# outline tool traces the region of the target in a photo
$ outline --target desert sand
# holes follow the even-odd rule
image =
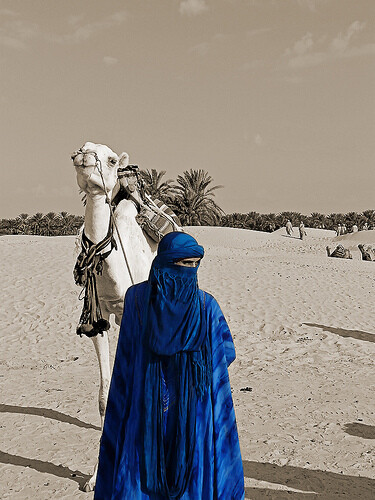
[[[371,500],[375,497],[374,453],[375,449],[374,381],[375,323],[374,295],[375,262],[362,262],[356,244],[375,243],[375,230],[337,238],[329,231],[308,229],[305,241],[286,236],[284,229],[271,234],[238,229],[197,227],[188,229],[205,247],[206,253],[199,272],[200,287],[213,294],[219,302],[231,328],[238,359],[229,367],[245,474],[246,498],[250,500],[319,499]],[[74,334],[81,309],[80,290],[73,281],[75,237],[1,236],[0,241],[2,328],[0,358],[0,498],[20,500],[79,499],[91,500],[94,494],[81,492],[80,488],[91,473],[97,456],[100,433],[97,403],[99,378],[97,361],[91,341]],[[327,258],[325,246],[333,248],[339,242],[352,248],[353,260]],[[110,330],[112,358],[116,347],[117,327]]]

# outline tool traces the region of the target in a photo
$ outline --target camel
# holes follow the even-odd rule
[[[362,260],[367,261],[373,261],[370,251],[372,251],[371,247],[368,247],[367,250],[365,248],[363,244],[359,244],[358,247],[361,253],[362,259]]]
[[[347,259],[352,259],[352,257],[351,252],[347,249],[344,248],[343,245],[339,244],[331,253],[329,246],[326,247],[326,249],[328,257],[333,257]]]
[[[110,315],[114,315],[115,323],[120,326],[122,317],[125,292],[132,284],[147,280],[152,261],[156,254],[157,244],[144,233],[136,221],[137,211],[135,203],[129,199],[122,199],[113,212],[114,220],[113,237],[111,233],[111,209],[109,203],[118,180],[117,174],[119,167],[124,168],[130,163],[128,153],[123,153],[119,156],[105,145],[86,142],[83,147],[71,155],[75,167],[78,185],[86,196],[83,237],[88,241],[88,245],[104,242],[101,254],[106,257],[102,260],[99,255],[96,262],[100,264],[100,271],[95,277],[101,315],[99,334],[91,337],[98,357],[100,374],[99,403],[99,411],[101,419],[101,428],[103,429],[104,419],[111,375],[108,336],[107,331],[109,324]],[[83,488],[86,492],[94,490],[98,463],[96,464],[93,475]],[[85,324],[80,331],[85,333]]]

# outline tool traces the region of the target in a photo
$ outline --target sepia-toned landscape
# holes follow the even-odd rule
[[[375,408],[374,404],[375,280],[375,118],[375,0],[48,0],[1,0],[0,11],[1,116],[0,249],[1,290],[0,403],[0,500],[92,500],[102,422],[113,361],[119,332],[113,317],[121,318],[124,294],[130,283],[146,280],[157,243],[165,231],[185,229],[206,249],[198,274],[200,287],[215,295],[231,328],[237,355],[229,370],[243,462],[246,500],[373,500],[375,496]],[[106,335],[92,339],[76,334],[77,324],[83,333],[106,332],[110,315],[110,360]]]
[[[188,231],[205,247],[206,253],[199,272],[200,287],[213,294],[219,302],[231,328],[238,359],[229,367],[245,474],[246,498],[250,500],[271,499],[372,499],[375,484],[374,461],[375,418],[372,397],[374,386],[373,368],[375,329],[373,305],[375,263],[362,261],[357,243],[375,244],[375,231],[364,231],[339,237],[332,231],[307,228],[306,240],[286,236],[284,229],[271,233],[219,227],[188,227]],[[1,414],[0,437],[0,497],[6,499],[92,499],[93,494],[80,491],[95,465],[100,435],[100,422],[97,404],[99,376],[96,357],[91,341],[76,335],[75,330],[80,314],[79,288],[74,285],[72,271],[76,255],[75,237],[5,236],[0,238],[0,256],[2,281],[1,298],[3,321],[0,361]],[[325,246],[333,247],[341,241],[352,251],[353,260],[327,258]],[[110,330],[111,353],[113,358],[117,336],[117,327]]]

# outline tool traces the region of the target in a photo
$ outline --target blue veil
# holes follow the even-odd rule
[[[191,235],[179,232],[173,232],[166,235],[159,244],[157,255],[153,261],[147,285],[147,316],[143,324],[143,340],[145,349],[146,363],[142,433],[143,447],[140,458],[140,468],[142,489],[149,494],[154,493],[177,500],[184,494],[191,475],[192,465],[195,446],[195,427],[197,398],[202,398],[211,383],[212,377],[212,359],[210,341],[207,334],[204,306],[200,298],[197,277],[198,266],[194,268],[179,266],[174,263],[182,258],[203,257],[204,250]],[[173,417],[166,424],[165,381],[164,374],[166,370],[172,375],[175,398]]]

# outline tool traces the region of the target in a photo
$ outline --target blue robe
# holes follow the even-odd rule
[[[98,474],[96,483],[94,500],[169,500],[157,494],[148,495],[141,490],[139,459],[142,445],[141,429],[145,364],[144,346],[142,340],[142,321],[145,317],[146,296],[146,282],[130,287],[125,298],[124,312],[119,336],[100,448]],[[244,480],[242,462],[228,371],[228,367],[235,358],[235,351],[230,331],[219,305],[211,295],[199,290],[204,306],[207,322],[207,329],[211,339],[213,380],[211,386],[197,405],[196,424],[196,440],[191,477],[187,488],[180,500],[244,500]],[[163,366],[163,400],[165,440],[168,440],[168,428],[172,426],[175,413],[174,396],[174,375],[169,371],[167,361]]]

